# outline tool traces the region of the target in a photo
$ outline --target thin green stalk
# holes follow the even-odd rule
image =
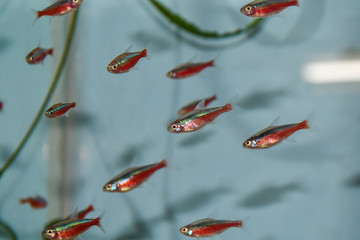
[[[220,33],[216,31],[203,30],[198,27],[194,24],[186,20],[179,15],[173,12],[167,7],[156,0],[150,0],[154,7],[162,13],[168,20],[172,22],[179,27],[186,31],[195,35],[207,38],[225,38],[239,35],[243,33],[249,32],[251,30],[257,30],[263,20],[262,18],[256,19],[251,22],[244,28],[239,28],[229,32]]]
[[[0,179],[5,171],[12,165],[14,161],[25,145],[28,140],[35,129],[44,113],[45,109],[48,104],[60,78],[61,73],[65,65],[68,55],[73,36],[74,31],[76,23],[77,15],[78,10],[73,13],[71,20],[63,53],[51,84],[46,96],[36,116],[28,130],[23,138],[13,153],[2,167],[0,170]]]
[[[1,220],[0,221],[0,227],[2,227],[9,235],[11,240],[17,240],[17,237],[15,233],[10,226],[9,226],[4,222]]]

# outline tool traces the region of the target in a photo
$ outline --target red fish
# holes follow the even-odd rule
[[[26,58],[25,59],[28,64],[37,64],[43,62],[43,61],[47,55],[53,55],[53,48],[51,48],[47,49],[38,47],[34,49],[26,56]]]
[[[211,103],[212,101],[216,100],[217,96],[215,95],[212,96],[204,99],[198,100],[196,100],[186,105],[179,110],[178,109],[178,114],[181,115],[192,111],[195,110],[196,106],[203,100],[204,100],[204,105],[205,107]]]
[[[0,101],[0,111],[4,110],[3,109],[3,103],[4,102]]]
[[[193,75],[197,74],[203,70],[208,67],[214,67],[214,60],[209,60],[211,61],[205,62],[195,63],[189,62],[182,64],[178,66],[172,70],[167,73],[167,76],[171,78],[178,79],[189,77],[193,76]]]
[[[131,190],[137,187],[148,179],[152,175],[158,170],[162,168],[167,167],[167,162],[164,158],[161,162],[153,164],[137,167],[130,168],[122,172],[116,176],[104,185],[103,191],[108,192],[126,192]]]
[[[76,216],[77,219],[81,219],[85,218],[85,217],[89,212],[94,211],[94,207],[91,205],[90,204],[87,208],[77,213]]]
[[[97,217],[99,218],[91,219],[69,219],[63,220],[51,226],[50,226],[43,230],[42,235],[44,237],[47,239],[66,240],[74,239],[75,238],[79,235],[83,233],[93,226],[97,226],[103,231],[104,231],[100,223],[101,217]]]
[[[147,49],[145,49],[140,52],[129,52],[127,51],[118,56],[108,64],[107,69],[110,73],[114,73],[118,74],[123,73],[130,71],[130,69],[134,67],[140,59],[147,56]]]
[[[47,205],[47,201],[43,198],[41,196],[37,196],[35,197],[30,197],[22,199],[19,200],[19,203],[22,204],[29,203],[32,208],[36,209],[41,208],[45,208]]]
[[[45,115],[48,118],[53,118],[61,116],[65,114],[72,108],[76,107],[76,103],[74,102],[70,103],[59,103],[54,105],[48,109],[46,110]]]
[[[299,6],[298,0],[256,0],[242,7],[240,10],[244,15],[252,17],[261,17],[261,18],[270,16],[278,13],[282,11],[286,8],[290,6]]]
[[[243,143],[243,147],[248,148],[254,149],[258,149],[269,148],[279,143],[287,138],[297,131],[303,129],[308,129],[309,127],[308,122],[309,121],[305,120],[299,123],[277,126],[270,126],[258,132],[254,135],[252,136]]]
[[[82,1],[83,0],[58,0],[53,4],[41,11],[37,11],[37,19],[43,16],[57,16],[66,14],[75,10],[81,5]]]
[[[180,227],[180,232],[187,236],[199,238],[204,237],[210,237],[219,234],[223,232],[229,228],[234,227],[242,228],[243,226],[243,221],[241,220],[231,221],[233,220],[217,220],[209,218],[204,218],[206,219],[201,219],[191,223],[181,228]]]
[[[220,107],[210,108],[200,108],[182,115],[176,120],[171,124],[169,125],[167,129],[169,132],[176,133],[181,133],[194,131],[198,130],[206,125],[211,122],[221,114],[232,110],[232,105],[233,104],[229,103],[225,105]]]

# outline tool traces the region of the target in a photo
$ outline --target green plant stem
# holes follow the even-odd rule
[[[17,240],[17,237],[15,233],[10,226],[9,226],[4,222],[1,220],[0,221],[0,227],[2,227],[9,235],[12,240]]]
[[[194,24],[186,20],[179,15],[173,12],[168,8],[166,6],[155,0],[150,0],[150,1],[156,9],[160,11],[167,19],[179,27],[186,31],[195,35],[207,38],[225,38],[239,35],[243,33],[249,32],[251,30],[257,30],[263,20],[262,18],[256,19],[254,20],[250,23],[244,28],[239,28],[229,32],[219,33],[215,31],[211,31],[203,30],[198,27]]]
[[[64,68],[68,55],[73,36],[74,31],[76,23],[77,15],[78,10],[73,13],[70,24],[65,45],[62,56],[59,63],[53,79],[47,93],[45,98],[36,116],[28,130],[23,138],[15,150],[0,170],[0,180],[4,173],[14,162],[14,161],[19,154],[23,148],[38,124],[45,110],[46,106],[47,106],[60,78],[61,73]]]

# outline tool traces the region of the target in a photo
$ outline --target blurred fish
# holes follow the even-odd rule
[[[209,218],[204,218],[206,219],[201,219],[193,222],[181,228],[180,227],[180,232],[185,235],[187,236],[199,238],[204,237],[210,237],[221,233],[231,227],[235,227],[242,228],[243,226],[243,221],[241,220],[231,221],[233,220],[217,220]]]
[[[252,17],[261,17],[261,18],[270,16],[278,13],[282,11],[286,8],[290,6],[299,6],[298,0],[256,0],[242,7],[240,10],[244,15]]]
[[[181,115],[192,111],[195,110],[196,106],[203,100],[204,100],[204,105],[205,107],[211,103],[212,101],[216,100],[217,96],[215,95],[212,96],[204,99],[196,100],[186,105],[179,110],[178,109],[178,114]]]
[[[54,105],[48,109],[46,110],[45,115],[48,118],[55,118],[61,116],[65,114],[72,108],[76,107],[76,103],[74,102],[70,103],[59,103]]]
[[[142,58],[147,56],[147,49],[145,49],[140,52],[128,52],[128,50],[124,53],[118,56],[108,64],[107,68],[108,72],[118,74],[127,72],[136,65],[138,61]]]
[[[199,105],[203,105],[205,101],[201,101],[195,110],[182,115],[176,120],[168,126],[167,131],[174,133],[179,133],[190,132],[198,130],[206,125],[211,122],[221,114],[232,110],[232,104],[230,103],[220,107],[210,108],[203,108],[203,106],[199,107]]]
[[[303,122],[278,126],[270,126],[258,132],[254,135],[252,136],[243,143],[243,147],[246,148],[256,149],[269,148],[279,143],[287,138],[297,131],[303,129],[308,129],[309,127],[308,122],[309,121],[305,120]]]
[[[197,74],[203,70],[208,67],[214,67],[214,59],[207,62],[203,62],[197,63],[187,62],[178,66],[167,73],[167,76],[171,78],[178,79],[189,77],[193,76],[193,75]]]
[[[4,110],[3,109],[3,103],[4,102],[0,101],[0,111]]]
[[[137,167],[133,167],[126,170],[122,172],[106,183],[103,187],[103,191],[108,192],[126,192],[131,190],[137,187],[144,182],[153,174],[158,170],[162,168],[167,167],[167,162],[164,158],[161,162],[153,164]]]
[[[87,208],[78,212],[77,211],[65,219],[81,219],[85,218],[85,217],[89,212],[94,211],[94,207],[90,204]]]
[[[82,1],[83,0],[58,0],[53,4],[41,11],[36,11],[37,15],[37,19],[38,19],[43,16],[57,16],[66,14],[71,12],[75,10],[81,5]]]
[[[97,226],[104,232],[104,231],[100,223],[101,217],[97,217],[99,218],[91,219],[69,219],[63,220],[53,225],[46,228],[42,231],[42,236],[48,239],[64,240],[73,239],[75,238],[86,231],[91,227],[96,225]]]
[[[42,63],[47,55],[53,55],[53,48],[51,48],[47,49],[38,47],[34,49],[33,49],[26,57],[25,59],[28,64],[35,64]]]
[[[29,203],[32,208],[36,209],[41,208],[45,208],[47,206],[47,202],[44,198],[40,196],[35,196],[37,197],[31,197],[20,199],[19,202],[21,204]]]

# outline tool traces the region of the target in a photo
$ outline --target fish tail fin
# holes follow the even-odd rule
[[[299,1],[298,0],[294,0],[294,6],[299,6]]]
[[[53,55],[54,51],[54,50],[55,49],[52,48],[48,49],[48,53],[49,55]]]
[[[19,203],[21,204],[25,204],[27,201],[27,199],[19,199]]]
[[[34,9],[32,9],[30,10],[34,13],[35,17],[35,20],[34,18],[33,24],[35,24],[35,23],[39,18],[43,16],[42,12]]]
[[[71,108],[75,108],[76,106],[76,102],[72,102],[70,106]]]
[[[213,67],[215,67],[215,59],[213,59],[208,62],[208,66]]]
[[[87,212],[90,212],[95,210],[92,204],[90,204],[87,210]]]
[[[245,219],[241,220],[238,221],[238,225],[239,223],[238,227],[243,229],[244,231],[249,232],[250,232],[250,231],[247,226],[248,218],[249,220],[250,216],[246,217]]]
[[[145,47],[145,49],[141,51],[141,53],[143,57],[147,57],[147,50]]]
[[[158,167],[159,165],[159,168],[163,168],[168,166],[168,163],[166,159],[164,159],[159,163]]]
[[[105,232],[105,231],[100,222],[104,214],[104,212],[100,214],[100,216],[95,219],[94,218],[95,225],[99,227],[104,234]]]
[[[230,111],[233,110],[233,106],[232,103],[227,103],[224,107],[224,108],[226,111]]]
[[[309,129],[310,128],[308,120],[303,120],[305,121],[300,122],[298,125],[300,129]]]

